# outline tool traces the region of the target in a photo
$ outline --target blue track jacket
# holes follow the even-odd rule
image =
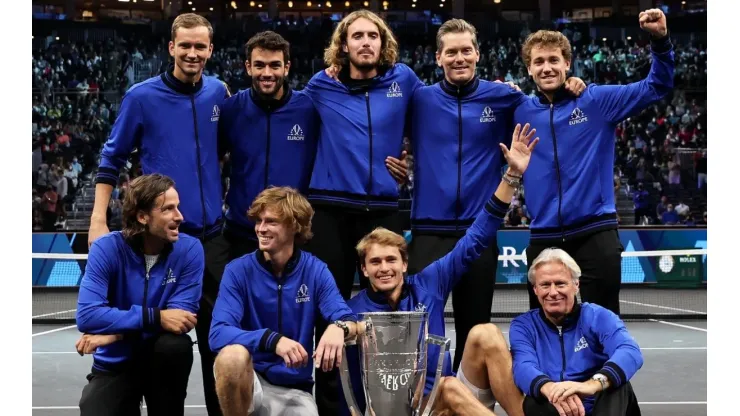
[[[541,396],[541,387],[548,382],[572,381],[585,382],[598,372],[605,375],[610,383],[610,388],[615,388],[627,383],[643,365],[643,358],[640,348],[616,314],[596,304],[584,303],[576,305],[561,327],[557,327],[546,318],[541,308],[532,310],[514,319],[510,327],[509,336],[513,361],[513,373],[515,385],[526,394],[536,398]],[[588,415],[594,407],[594,396],[582,400]]]
[[[182,83],[169,71],[132,86],[125,95],[109,138],[103,147],[96,182],[116,186],[120,169],[125,165],[134,149],[139,151],[143,174],[159,173],[172,178],[178,191],[184,218],[180,231],[203,239],[218,233],[222,216],[222,192],[217,144],[217,134],[220,111],[227,94],[225,85],[216,78],[203,76],[199,82],[193,85]]]
[[[272,384],[299,389],[310,392],[313,385],[313,376],[314,326],[319,315],[328,322],[339,320],[356,321],[355,316],[342,298],[333,277],[324,263],[310,253],[296,249],[285,269],[283,277],[278,278],[273,275],[271,267],[259,250],[236,259],[226,266],[214,309],[209,338],[210,348],[216,352],[229,345],[236,344],[244,346],[251,354],[255,371]],[[281,357],[275,354],[277,343],[283,336],[300,343],[309,355],[309,365],[302,368],[288,368]]]
[[[152,269],[147,274],[145,258],[139,240],[127,241],[120,232],[112,232],[95,241],[90,249],[84,276],[81,282],[77,306],[76,319],[78,330],[83,333],[96,334],[124,334],[124,339],[98,349],[94,356],[94,368],[111,371],[132,357],[137,347],[143,340],[163,331],[160,325],[160,310],[179,309],[197,314],[202,290],[202,282],[205,264],[204,253],[201,241],[182,233],[179,240],[168,246],[160,255]]]
[[[488,201],[466,233],[457,243],[451,252],[424,268],[420,273],[405,277],[402,295],[396,311],[426,311],[428,315],[428,333],[445,337],[444,308],[450,293],[470,267],[481,255],[495,239],[497,231],[501,224],[509,206],[493,196]],[[354,313],[392,311],[384,294],[366,289],[360,292],[348,302]],[[354,394],[360,408],[364,413],[365,403],[357,347],[350,347],[347,351],[347,362],[350,370]],[[427,358],[427,375],[425,385],[425,395],[429,394],[433,385],[439,356],[439,346],[428,346]],[[382,382],[389,389],[395,390],[406,387],[409,379],[400,377],[389,377]],[[442,376],[453,375],[449,352],[444,359]],[[340,394],[342,405],[342,414],[348,415],[349,411],[344,400],[344,396]]]
[[[296,189],[303,194],[307,193],[318,141],[320,119],[311,99],[302,91],[293,91],[286,86],[281,100],[267,100],[259,96],[251,89],[244,90],[227,99],[223,107],[219,124],[219,138],[222,152],[229,151],[232,164],[230,186],[227,196],[226,229],[241,236],[255,239],[254,224],[248,220],[246,214],[252,202],[259,193],[270,186],[288,186]]]
[[[401,155],[408,107],[415,90],[423,85],[414,72],[405,64],[397,64],[386,70],[381,70],[377,77],[365,83],[354,81],[338,82],[321,71],[312,78],[304,90],[313,99],[321,118],[321,134],[308,197],[312,204],[329,204],[364,210],[398,210],[398,185],[385,166],[386,156]],[[340,73],[340,79],[348,78]]]
[[[667,37],[652,43],[652,63],[649,75],[645,80],[627,85],[589,86],[580,97],[574,98],[562,88],[555,95],[553,103],[540,94],[521,105],[515,110],[514,122],[523,124],[529,122],[536,130],[540,141],[524,176],[527,208],[531,216],[531,240],[546,243],[562,242],[600,231],[618,228],[613,186],[615,134],[616,125],[627,118],[638,114],[645,108],[668,95],[673,88],[674,54],[670,41]]]
[[[473,222],[490,195],[494,193],[501,180],[502,168],[505,162],[498,143],[503,143],[510,147],[512,132],[511,121],[515,107],[528,99],[524,94],[511,88],[507,85],[481,80],[476,77],[464,87],[458,87],[444,80],[434,85],[417,89],[412,102],[411,113],[411,141],[414,158],[414,182],[412,202],[411,223],[413,234],[453,234],[462,235]]]

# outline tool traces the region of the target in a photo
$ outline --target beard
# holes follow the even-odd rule
[[[349,57],[350,64],[359,70],[371,70],[377,67],[379,62],[379,57],[376,57],[372,60],[365,60],[361,61],[350,54]]]
[[[285,77],[275,77],[274,81],[274,85],[272,89],[268,91],[264,91],[261,86],[259,78],[252,78],[252,86],[253,90],[263,97],[268,98],[274,99],[279,92],[283,86],[285,81]]]

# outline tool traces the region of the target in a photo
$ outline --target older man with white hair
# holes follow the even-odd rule
[[[576,298],[581,270],[573,258],[561,249],[550,248],[541,252],[531,266],[528,277],[541,306],[514,319],[510,328],[510,340],[515,384],[527,395],[524,402],[524,415],[609,416],[641,415],[638,403],[629,381],[643,364],[643,358],[639,347],[618,316],[604,307],[590,303],[579,304]]]

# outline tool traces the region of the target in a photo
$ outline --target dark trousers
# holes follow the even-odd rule
[[[319,206],[314,207],[315,211],[312,226],[314,236],[307,245],[305,249],[327,264],[329,270],[333,275],[339,290],[344,299],[350,298],[356,272],[360,272],[360,286],[365,289],[369,283],[361,271],[355,247],[360,239],[377,227],[384,227],[396,233],[402,233],[400,216],[397,211],[388,211],[370,212],[354,211],[338,207]],[[338,373],[336,369],[329,372],[315,371],[315,397],[320,416],[338,415],[339,397]],[[315,335],[315,344],[318,344],[328,324],[318,316]]]
[[[598,393],[592,411],[589,415],[594,416],[641,416],[641,412],[639,406],[638,401],[630,383],[629,382],[616,389],[609,389],[604,392]],[[558,412],[552,404],[545,398],[535,399],[530,396],[526,396],[523,406],[525,416],[559,416]]]
[[[574,259],[581,269],[582,273],[580,280],[580,292],[582,302],[594,303],[604,307],[619,315],[620,311],[619,296],[621,281],[621,254],[624,250],[617,230],[607,230],[592,234],[582,238],[558,244],[542,244],[532,241],[526,251],[527,263],[530,267],[538,255],[547,248],[559,248],[564,250]],[[528,287],[530,302],[530,309],[540,308],[540,304],[533,290],[532,284],[528,282]]]
[[[79,404],[81,416],[121,416],[140,415],[141,397],[145,399],[149,416],[183,416],[188,382],[193,361],[193,344],[188,334],[179,335],[163,333],[145,344],[131,359],[115,371],[102,371],[94,368],[87,377],[88,383],[83,389]]]
[[[230,261],[257,249],[257,242],[246,238],[241,238],[225,233],[214,238],[204,243],[206,265],[204,274],[203,293],[200,303],[200,308],[197,316],[196,333],[201,360],[201,365],[204,393],[207,411],[209,416],[218,416],[222,414],[216,392],[215,381],[213,370],[216,354],[211,351],[208,339],[212,319],[213,309],[216,300],[221,279],[226,266]]]
[[[476,325],[490,322],[491,312],[498,259],[498,248],[495,240],[472,265],[468,272],[461,279],[452,292],[452,300],[456,338],[456,350],[454,356],[453,371],[457,371],[461,362],[468,333]],[[409,260],[408,275],[414,274],[419,272],[433,262],[452,251],[458,241],[462,237],[427,235],[422,234],[413,236],[409,249]]]

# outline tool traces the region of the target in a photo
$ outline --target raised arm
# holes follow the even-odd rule
[[[652,62],[649,74],[646,79],[626,85],[615,85],[593,86],[589,89],[601,111],[604,117],[612,123],[617,123],[629,117],[638,113],[657,101],[667,96],[673,88],[674,70],[675,65],[673,48],[668,33],[665,16],[660,9],[652,9],[641,13],[639,19],[642,29],[652,34],[651,48]]]

